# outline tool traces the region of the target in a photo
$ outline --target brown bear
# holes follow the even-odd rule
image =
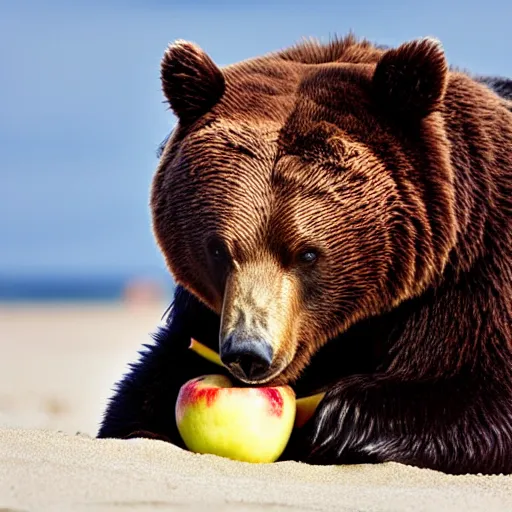
[[[183,446],[173,416],[178,389],[190,378],[219,370],[188,349],[191,336],[217,350],[235,382],[256,385],[290,383],[298,396],[327,391],[312,420],[295,434],[284,457],[321,465],[392,461],[455,473],[511,473],[512,469],[512,110],[511,81],[476,78],[448,67],[440,42],[429,38],[408,42],[396,48],[384,48],[350,36],[323,45],[312,41],[220,69],[198,46],[181,40],[168,48],[161,64],[162,89],[179,122],[165,146],[153,183],[151,201],[154,235],[178,286],[168,316],[131,370],[118,384],[99,431],[98,437],[152,436]]]

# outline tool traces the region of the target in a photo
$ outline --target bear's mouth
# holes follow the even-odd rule
[[[260,375],[255,374],[252,378],[248,378],[245,373],[238,364],[226,365],[219,354],[213,349],[192,337],[190,341],[189,349],[210,362],[214,364],[222,367],[233,377],[242,384],[253,385],[257,385],[266,384],[272,381],[272,383],[287,384],[286,379],[279,378],[284,376],[289,368],[290,364],[293,360],[293,358],[286,359],[282,357],[277,357],[269,369]]]
[[[232,376],[245,384],[255,386],[278,382],[279,378],[287,368],[291,361],[288,361],[282,358],[278,358],[268,369],[259,373],[254,373],[249,377],[247,376],[247,372],[242,369],[239,364],[233,364],[227,367]]]

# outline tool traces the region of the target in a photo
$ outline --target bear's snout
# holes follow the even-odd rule
[[[224,293],[221,320],[219,352],[222,360],[234,377],[248,384],[261,384],[270,381],[280,375],[293,359],[295,351],[293,326],[297,324],[296,305],[297,291],[292,280],[279,267],[274,261],[270,259],[238,265],[228,276]]]
[[[227,339],[221,341],[221,347],[220,354],[222,362],[227,366],[233,375],[243,381],[255,382],[264,379],[271,367],[273,359],[273,349],[271,345],[264,340],[252,337],[248,337],[244,333],[234,332],[227,337]]]

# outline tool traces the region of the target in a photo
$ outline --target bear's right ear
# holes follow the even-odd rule
[[[421,119],[439,108],[443,100],[447,84],[448,68],[444,52],[440,42],[432,38],[425,38],[403,44],[397,48],[386,51],[378,62],[373,78],[373,90],[378,102],[390,115],[411,119]]]
[[[207,112],[218,102],[224,93],[225,87],[225,82],[223,74],[206,53],[193,43],[179,40],[168,47],[161,62],[161,81],[164,94],[174,112],[182,122],[191,122]]]

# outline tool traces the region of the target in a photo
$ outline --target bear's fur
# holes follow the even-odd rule
[[[154,233],[168,266],[178,284],[170,314],[138,361],[119,384],[106,412],[98,437],[154,436],[183,446],[174,421],[174,405],[180,385],[198,375],[220,370],[187,349],[191,336],[219,351],[228,333],[244,333],[271,344],[273,362],[265,374],[246,383],[291,383],[299,396],[328,391],[311,421],[294,435],[285,457],[319,464],[393,461],[455,473],[476,472],[489,473],[512,472],[512,109],[510,80],[475,77],[448,67],[440,43],[428,38],[388,49],[349,37],[324,45],[312,41],[220,69],[196,45],[180,41],[168,47],[162,62],[163,91],[180,122],[164,148],[154,180],[151,199]]]

